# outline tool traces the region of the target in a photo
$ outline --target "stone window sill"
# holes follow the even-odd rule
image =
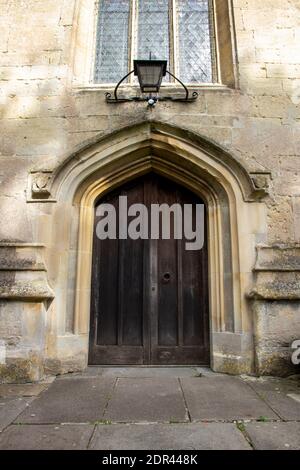
[[[216,90],[217,91],[232,92],[233,88],[227,86],[222,84],[216,83],[210,84],[196,84],[186,85],[189,90],[194,91]],[[115,85],[105,84],[95,84],[79,85],[73,84],[73,91],[103,91],[112,93],[115,89]],[[161,93],[175,91],[179,91],[183,90],[181,85],[170,84],[166,84],[161,86]],[[138,91],[140,86],[134,85],[124,84],[119,87],[119,91],[122,92],[122,90]]]

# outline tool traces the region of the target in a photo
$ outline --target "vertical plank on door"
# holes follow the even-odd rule
[[[177,297],[178,283],[177,260],[177,242],[174,238],[174,217],[171,213],[170,222],[170,239],[163,239],[162,226],[161,229],[161,236],[158,242],[157,260],[158,264],[157,283],[158,281],[158,309],[157,313],[158,321],[158,345],[165,346],[173,345],[178,345],[178,306]],[[170,207],[176,202],[176,192],[174,192],[174,185],[163,179],[157,177],[157,183],[159,199],[159,204],[165,204]]]
[[[94,257],[92,295],[92,300],[94,297],[97,304],[97,330],[97,343],[105,345],[117,345],[118,300],[119,283],[118,280],[118,267],[119,249],[117,240],[109,240],[101,241],[95,235],[94,242]],[[114,207],[117,203],[117,199],[115,197],[109,201]],[[96,217],[95,226],[99,220]],[[109,285],[109,290],[105,287]],[[110,315],[105,314],[109,311]]]
[[[123,345],[134,346],[143,344],[143,272],[144,268],[143,251],[143,247],[144,241],[141,239],[133,240],[128,237],[128,239],[119,241],[121,254],[119,271],[121,276],[120,283],[120,302],[119,309],[120,315],[119,336]],[[143,182],[134,185],[123,194],[127,196],[128,208],[132,205],[143,201],[144,195]],[[131,221],[132,217],[127,220]]]

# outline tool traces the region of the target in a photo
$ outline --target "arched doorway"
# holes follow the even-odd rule
[[[191,364],[208,365],[210,361],[209,342],[208,269],[206,222],[204,216],[204,244],[202,248],[193,250],[187,249],[187,238],[174,235],[174,214],[170,218],[170,237],[164,237],[159,233],[158,239],[151,239],[144,232],[143,239],[120,238],[120,233],[113,239],[98,239],[96,227],[101,217],[97,216],[97,210],[102,203],[109,204],[115,209],[116,220],[119,221],[120,211],[119,204],[120,196],[125,197],[129,208],[133,204],[143,204],[147,209],[148,216],[146,226],[151,233],[151,208],[155,204],[180,207],[183,217],[185,204],[196,209],[196,204],[204,205],[203,201],[193,193],[175,182],[152,172],[131,181],[107,194],[96,202],[95,212],[92,273],[90,337],[89,346],[89,363],[106,365],[169,364]],[[193,225],[195,230],[195,209],[193,213]],[[182,232],[184,236],[183,224],[184,220],[180,220]]]
[[[38,228],[48,236],[52,233],[51,242],[46,251],[50,281],[56,297],[49,308],[49,332],[47,336],[47,357],[56,361],[58,370],[84,369],[88,362],[90,331],[92,258],[95,205],[99,199],[125,184],[150,172],[154,172],[188,189],[205,202],[207,214],[209,289],[210,365],[215,371],[235,373],[251,373],[254,369],[253,318],[247,294],[253,282],[253,268],[256,257],[255,245],[258,240],[264,240],[266,235],[266,217],[262,191],[254,186],[250,173],[238,162],[236,158],[203,137],[188,130],[157,121],[134,123],[118,131],[99,136],[74,151],[54,172],[49,190],[49,201],[52,205],[52,216],[47,219],[43,212],[37,220]],[[46,199],[33,199],[37,203]]]

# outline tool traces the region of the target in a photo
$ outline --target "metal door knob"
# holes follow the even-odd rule
[[[171,274],[168,272],[167,272],[163,274],[163,282],[165,283],[169,283],[171,279]]]

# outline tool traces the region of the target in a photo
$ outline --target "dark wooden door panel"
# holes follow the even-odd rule
[[[89,360],[90,364],[142,364],[144,360],[143,333],[144,316],[143,311],[143,286],[144,240],[138,240],[125,239],[108,240],[99,240],[94,234],[91,315],[90,354]],[[119,220],[118,205],[120,195],[128,197],[128,205],[143,201],[144,184],[140,182],[127,189],[108,196],[100,202],[112,204],[116,209],[117,220]],[[100,218],[95,218],[95,227]]]
[[[171,233],[171,240],[158,239],[157,258],[158,269],[157,273],[158,287],[157,312],[155,317],[157,321],[157,334],[153,336],[151,348],[152,364],[209,364],[208,351],[209,346],[208,329],[208,316],[207,299],[208,295],[207,272],[207,245],[200,251],[186,251],[186,240],[174,240],[174,233]],[[157,179],[157,191],[160,203],[166,203],[170,206],[175,203],[180,204],[182,208],[187,204],[203,203],[190,192],[171,183],[167,185],[163,179]],[[195,229],[195,211],[192,218]]]
[[[208,292],[207,245],[200,251],[187,251],[185,247],[186,240],[176,240],[171,230],[171,239],[163,240],[161,234],[159,240],[140,240],[122,239],[101,241],[94,235],[91,312],[90,351],[89,364],[167,364],[209,364]],[[129,183],[100,201],[114,204],[118,216],[118,199],[120,195],[128,197],[128,206],[135,203],[144,203],[150,212],[151,204],[155,203],[171,205],[177,203],[181,205],[203,203],[194,194],[155,174],[151,174]]]
[[[178,284],[177,261],[176,250],[177,240],[158,240],[158,308],[157,317],[158,339],[158,345],[162,345],[167,346],[171,345],[176,346],[178,343],[178,300],[177,302]]]
[[[179,346],[171,347],[157,346],[152,349],[152,359],[151,364],[154,365],[209,365],[209,355],[206,346],[202,345],[198,345],[196,346]]]
[[[118,344],[125,346],[143,346],[143,286],[144,282],[143,275],[143,261],[144,241],[140,239],[136,240],[132,240],[129,238],[125,240],[119,240],[119,293],[119,316],[118,329],[119,337]],[[139,184],[134,185],[129,189],[124,191],[122,195],[127,197],[128,207],[134,204],[143,202],[144,196],[144,186],[141,181]]]
[[[96,343],[90,351],[89,360],[89,365],[144,365],[144,355],[143,346],[103,346]]]
[[[118,242],[115,240],[107,240],[107,244],[96,243],[97,248],[94,252],[96,256],[94,267],[94,274],[96,278],[98,272],[99,278],[93,283],[92,296],[92,300],[94,300],[94,308],[97,312],[101,307],[101,311],[110,311],[109,315],[94,316],[94,318],[97,335],[97,343],[105,345],[116,345],[118,340],[117,336],[118,310],[119,305],[118,300],[118,265],[115,261],[118,257]],[[107,279],[109,279],[110,285],[110,289],[106,289],[105,287]]]
[[[172,223],[170,227],[170,233],[171,239],[162,239],[163,233],[158,241],[157,239],[157,260],[158,268],[157,272],[158,280],[158,300],[157,323],[158,334],[157,337],[157,345],[168,346],[176,346],[178,343],[178,285],[177,259],[177,240],[174,239],[174,224]],[[162,179],[157,179],[157,187],[158,199],[160,204],[167,204],[170,208],[176,201],[176,191],[174,195],[174,189],[164,183]],[[173,223],[173,217],[171,214],[170,219]]]

